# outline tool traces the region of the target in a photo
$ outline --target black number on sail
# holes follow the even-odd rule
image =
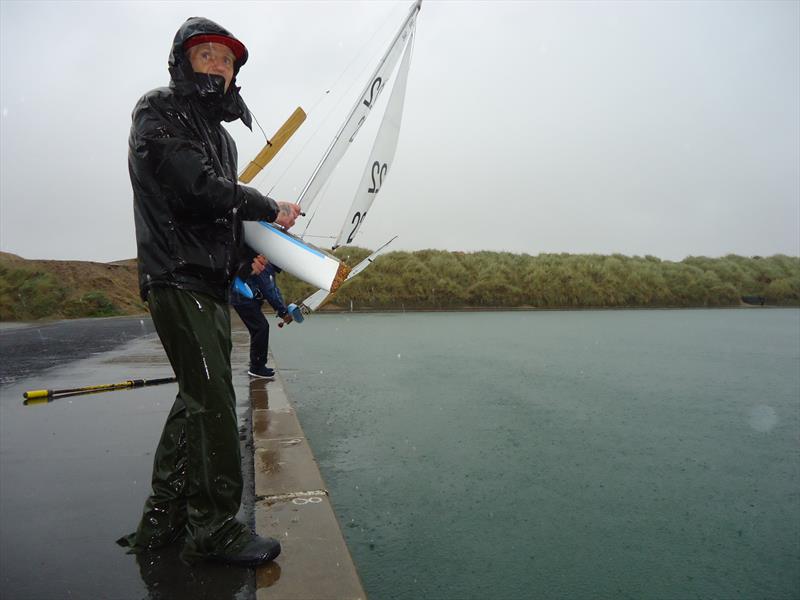
[[[355,225],[354,226],[347,240],[348,244],[352,242],[357,229],[361,223],[365,218],[367,213],[366,210],[363,214],[359,212],[355,213],[351,222]]]
[[[370,90],[370,96],[368,100],[366,99],[362,102],[370,109],[372,104],[377,97],[381,90],[382,86],[382,81],[381,77],[377,77],[372,83]]]
[[[387,172],[389,166],[385,163],[381,164],[379,161],[375,161],[372,166],[372,187],[368,188],[368,193],[373,193],[377,194],[382,184],[383,179]]]

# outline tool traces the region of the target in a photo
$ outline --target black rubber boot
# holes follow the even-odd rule
[[[236,566],[253,567],[267,563],[275,559],[281,553],[281,544],[275,539],[267,537],[263,537],[253,534],[250,540],[243,545],[237,545],[238,549],[220,552],[209,555],[209,559],[214,561]]]

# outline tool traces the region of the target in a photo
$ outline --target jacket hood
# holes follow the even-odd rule
[[[201,17],[191,17],[184,22],[175,35],[169,57],[170,87],[183,96],[195,96],[199,98],[202,105],[220,119],[229,122],[239,119],[252,130],[252,116],[240,94],[240,89],[236,84],[236,76],[249,57],[245,46],[227,30],[211,20]],[[186,55],[184,43],[189,39],[200,35],[205,36],[220,36],[230,39],[238,49],[234,51],[237,57],[234,63],[234,76],[226,94],[224,90],[224,79],[220,76],[195,73]]]

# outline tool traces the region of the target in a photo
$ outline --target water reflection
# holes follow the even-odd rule
[[[256,571],[256,581],[257,589],[261,590],[270,587],[276,583],[277,583],[281,575],[281,566],[276,562],[272,562],[262,567],[259,567]]]
[[[251,379],[249,390],[250,401],[252,405],[252,410],[264,410],[269,409],[269,396],[267,387],[268,381],[264,379]]]
[[[244,600],[254,597],[254,574],[253,570],[206,562],[193,566],[186,565],[179,557],[180,544],[174,544],[161,550],[136,555],[136,560],[142,581],[146,584],[148,600],[194,600],[198,599],[219,600]]]

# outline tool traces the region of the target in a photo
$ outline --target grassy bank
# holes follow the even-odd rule
[[[544,254],[534,256],[492,252],[467,253],[426,250],[414,252],[393,252],[381,256],[372,268],[344,286],[331,301],[335,306],[360,310],[379,309],[447,309],[501,307],[573,308],[584,307],[703,307],[740,305],[742,297],[760,297],[769,305],[800,306],[800,258],[778,255],[766,258],[729,255],[722,258],[691,257],[679,262],[664,261],[651,256]],[[301,298],[312,291],[310,287],[287,275],[281,275],[280,284],[287,298]],[[367,250],[345,247],[336,253],[353,265],[367,255]]]
[[[652,256],[545,254],[534,256],[492,252],[469,253],[428,250],[413,252],[392,252],[379,257],[372,267],[342,287],[326,308],[354,310],[500,308],[534,307],[538,308],[695,307],[738,306],[746,296],[774,306],[800,306],[800,258],[777,255],[765,258],[730,255],[720,258],[690,257],[680,262],[664,261]],[[0,252],[0,320],[10,321],[138,314],[147,310],[138,297],[135,259],[112,264],[86,262],[28,260]],[[278,281],[287,302],[299,301],[315,290],[285,272]],[[355,264],[368,255],[368,250],[348,246],[335,252],[349,264]]]
[[[27,260],[8,253],[0,253],[0,321],[29,321],[41,319],[96,317],[139,314],[145,312],[146,308],[139,298],[135,259],[112,264],[76,261],[38,260]]]

